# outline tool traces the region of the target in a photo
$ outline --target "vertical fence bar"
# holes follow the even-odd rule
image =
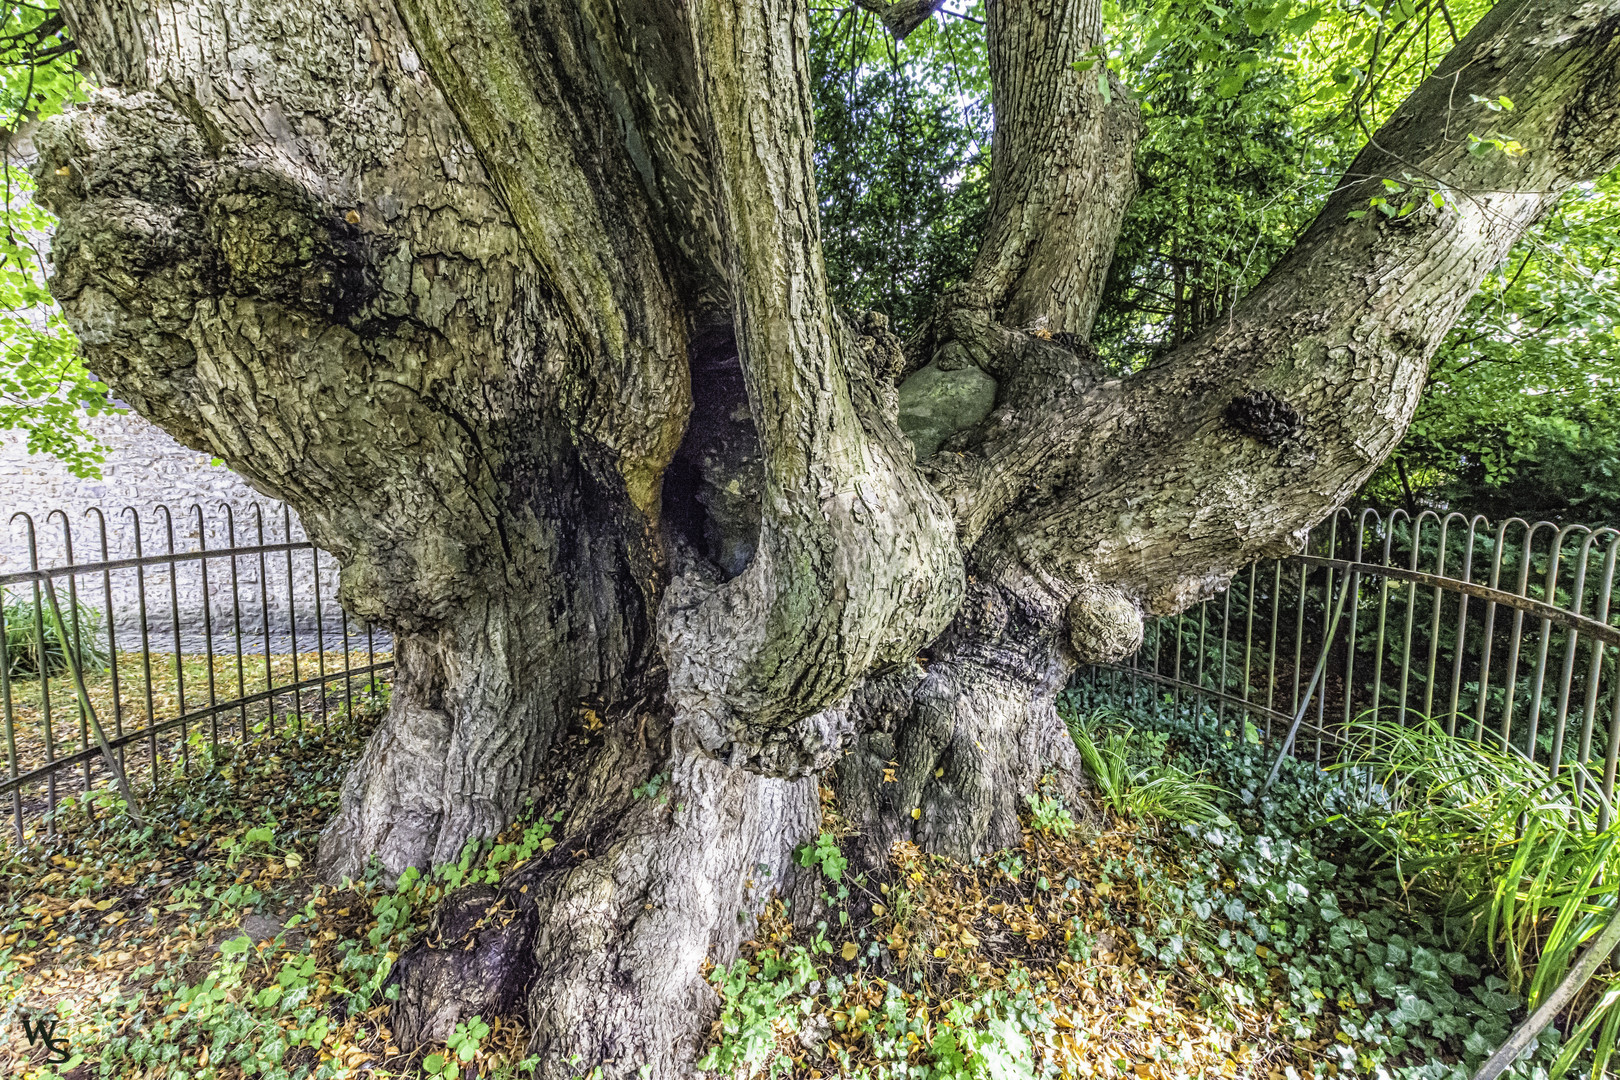
[[[263,550],[258,553],[261,621],[263,631],[264,665],[267,691],[274,688],[276,684],[273,674],[267,574],[267,559]],[[266,542],[261,504],[253,503],[258,546],[263,548]],[[266,699],[266,723],[267,735],[275,735],[275,695],[269,695]]]
[[[231,550],[230,561],[233,638],[234,642],[237,695],[239,699],[246,697],[245,674],[239,582],[239,567],[233,509],[229,503],[222,503],[226,524],[228,544]],[[247,707],[244,701],[239,710],[239,717],[241,749],[245,751],[249,739]]]
[[[1181,706],[1181,664],[1182,642],[1185,617],[1185,613],[1179,613],[1174,616],[1175,626],[1173,633],[1172,676],[1173,683],[1172,690],[1172,709],[1179,714]]]
[[[1410,699],[1410,679],[1411,655],[1417,606],[1418,584],[1415,579],[1408,583],[1406,609],[1403,634],[1401,673],[1397,718],[1397,723],[1404,727]],[[1408,561],[1408,569],[1416,573],[1420,557],[1423,522],[1426,516],[1433,516],[1438,522],[1438,516],[1425,509],[1412,522],[1410,537],[1411,548]]]
[[[1278,627],[1281,615],[1282,564],[1279,560],[1274,566],[1268,652],[1266,715],[1266,743],[1270,745],[1271,735],[1272,711],[1275,705],[1275,681]]]
[[[1604,655],[1607,648],[1601,640],[1593,640],[1577,758],[1578,765],[1587,766],[1590,762],[1591,745]],[[1617,554],[1620,554],[1620,544],[1610,543],[1605,556],[1603,572],[1595,605],[1594,617],[1597,621],[1607,623]],[[1577,792],[1582,789],[1585,777],[1584,772],[1577,775]]]
[[[1527,742],[1529,758],[1535,759],[1539,733],[1540,718],[1553,624],[1550,618],[1542,618],[1540,626],[1538,649],[1530,696]],[[1557,531],[1553,539],[1544,581],[1545,602],[1557,606],[1557,584],[1565,539],[1574,527],[1567,526]],[[1549,771],[1556,772],[1556,762],[1549,760]]]
[[[1228,667],[1228,651],[1232,590],[1229,586],[1224,592],[1221,630],[1220,659],[1217,689],[1217,727],[1224,725],[1226,704],[1224,695],[1226,690]]]
[[[145,695],[145,710],[147,727],[151,728],[154,722],[155,710],[152,677],[150,640],[146,599],[144,566],[137,564],[136,572],[138,615],[140,630],[142,666]],[[125,507],[123,512],[131,516],[134,540],[135,558],[143,558],[142,528],[138,511],[131,507]],[[155,791],[158,783],[159,749],[155,731],[149,735],[150,769],[152,786]]]
[[[1327,735],[1326,714],[1328,695],[1330,658],[1328,666],[1324,667],[1318,688],[1316,747],[1314,759],[1317,764],[1321,764]],[[1334,635],[1332,621],[1328,614],[1333,609],[1332,576],[1330,572],[1327,592],[1324,596],[1324,649],[1330,656]],[[1341,517],[1348,512],[1341,509],[1335,512],[1330,519],[1328,546],[1328,558],[1340,558],[1340,544],[1339,528]],[[1356,599],[1357,581],[1347,572],[1340,588],[1347,588],[1350,601],[1354,603]],[[1347,702],[1348,708],[1348,684],[1346,684]]]
[[[1344,731],[1348,731],[1353,719],[1354,673],[1356,654],[1361,576],[1358,570],[1348,570],[1349,605],[1343,686],[1344,699],[1342,722]],[[1359,563],[1363,561],[1363,549],[1368,515],[1378,520],[1374,511],[1364,509],[1355,524],[1355,531],[1351,541],[1350,562]],[[1326,678],[1324,674],[1324,691],[1326,687]]]
[[[1250,702],[1251,679],[1251,667],[1255,608],[1257,604],[1257,564],[1251,564],[1249,568],[1247,598],[1245,606],[1245,637],[1243,650],[1242,699],[1246,706]],[[1246,724],[1250,721],[1250,712],[1246,707],[1243,711],[1242,721]]]
[[[1601,795],[1598,828],[1599,833],[1607,829],[1612,819],[1611,814],[1615,786],[1617,761],[1620,761],[1620,684],[1611,688],[1611,713],[1604,767],[1601,783]]]
[[[1452,679],[1448,709],[1447,735],[1455,736],[1466,644],[1466,622],[1469,599],[1468,593],[1460,593],[1458,603],[1458,615]],[[1472,582],[1472,566],[1477,525],[1483,518],[1477,515],[1469,521],[1466,537],[1461,580]]]
[[[351,671],[351,652],[350,629],[346,611],[340,606],[340,625],[342,633],[345,714],[352,720],[353,716],[353,691]]]
[[[43,601],[39,583],[36,578],[31,584],[36,671],[40,704],[40,720],[43,732],[46,765],[51,765],[56,759],[50,695],[49,660],[43,615]],[[29,569],[35,571],[40,570],[34,521],[28,513],[18,512],[11,520],[23,519],[26,531]],[[54,833],[54,817],[57,801],[55,772],[51,771],[46,777],[47,799],[46,831],[49,836]]]
[[[1502,718],[1498,732],[1504,746],[1511,745],[1512,724],[1517,687],[1517,674],[1520,657],[1524,613],[1522,609],[1515,609],[1509,636],[1509,648],[1506,666],[1506,691]],[[1535,536],[1544,527],[1556,530],[1556,526],[1545,522],[1538,522],[1534,525],[1527,525],[1515,591],[1520,597],[1527,597]],[[1534,760],[1534,741],[1527,745],[1527,758]]]
[[[1209,600],[1197,604],[1198,616],[1198,635],[1194,684],[1198,688],[1194,699],[1200,726],[1207,700],[1204,673],[1208,632]]]
[[[1316,748],[1314,761],[1320,762],[1326,727],[1325,722],[1328,678],[1329,673],[1325,665],[1321,678],[1314,689],[1316,710]],[[1333,611],[1333,588],[1335,573],[1330,565],[1325,569],[1323,601],[1322,609],[1324,613],[1323,634],[1327,636],[1330,626],[1327,613]],[[1325,636],[1323,647],[1324,656],[1331,653],[1331,639]],[[1307,705],[1311,691],[1307,689]],[[1334,546],[1329,546],[1329,552],[1334,551]]]
[[[1559,696],[1556,710],[1553,748],[1551,754],[1551,767],[1554,774],[1563,767],[1563,758],[1567,734],[1568,710],[1572,699],[1574,670],[1579,634],[1572,627],[1566,636],[1565,655],[1561,673]],[[1577,563],[1576,577],[1572,586],[1569,610],[1579,613],[1584,606],[1587,573],[1592,546],[1598,534],[1589,532],[1582,543]]]
[[[302,733],[302,708],[301,693],[296,687],[300,680],[297,632],[297,617],[294,590],[294,572],[292,551],[289,546],[285,553],[287,597],[293,689],[291,693],[294,717],[295,731]],[[283,505],[283,539],[289,545],[292,541],[290,508]]]
[[[200,504],[194,504],[193,509],[197,522],[201,596],[204,631],[204,655],[211,735],[211,752],[216,763],[220,756],[218,713],[212,710],[218,703],[216,682],[212,612],[212,597],[209,585],[208,568],[209,553],[207,548],[206,527],[203,510]]]
[[[71,647],[76,658],[83,656],[83,638],[76,587],[76,574],[66,574],[70,604],[67,618],[72,630],[71,645],[67,639],[67,628],[57,619],[55,628],[64,653]],[[62,530],[64,560],[66,565],[71,566],[75,563],[70,522],[65,512],[59,509],[47,513],[47,522],[59,517]],[[79,737],[74,752],[88,751],[90,743],[89,720],[82,704],[79,708]],[[92,788],[92,761],[87,757],[82,766],[82,792],[87,796]]]
[[[1296,714],[1301,706],[1301,668],[1305,627],[1305,612],[1308,584],[1308,568],[1300,563],[1296,607],[1290,715]]]
[[[160,505],[156,508],[163,515],[167,540],[167,554],[172,557],[168,560],[171,616],[174,649],[173,662],[176,677],[177,697],[179,714],[183,717],[187,714],[183,662],[183,651],[177,585],[178,569],[177,562],[173,557],[176,553],[172,516],[167,505]],[[190,770],[188,730],[186,722],[182,718],[180,729],[181,769],[183,775],[189,774]]]
[[[1162,656],[1162,650],[1166,634],[1165,635],[1166,620],[1161,620],[1155,623],[1154,668],[1155,675],[1162,675],[1164,671]],[[368,644],[370,635],[368,629]]]
[[[1430,634],[1430,647],[1425,679],[1425,693],[1423,715],[1426,722],[1432,722],[1434,718],[1433,706],[1437,675],[1441,623],[1444,594],[1440,585],[1436,584],[1433,589]],[[1449,529],[1452,517],[1462,517],[1457,514],[1448,514],[1441,521],[1435,572],[1437,577],[1444,577],[1449,545]]]
[[[1489,679],[1494,641],[1494,624],[1497,605],[1496,600],[1488,600],[1486,604],[1481,649],[1479,688],[1475,712],[1475,742],[1483,741],[1489,690]],[[1502,562],[1506,541],[1506,533],[1509,526],[1520,519],[1511,518],[1499,524],[1496,532],[1492,554],[1488,586],[1494,590],[1499,588]]]
[[[115,736],[121,737],[123,733],[120,671],[116,627],[116,614],[113,599],[110,570],[102,568],[102,589],[107,626],[107,636],[109,655],[109,673],[111,685],[113,716]],[[99,508],[90,508],[85,515],[93,513],[96,517],[99,543],[100,561],[105,564],[110,558],[105,517]],[[127,760],[121,747],[119,752],[119,765],[122,770]]]
[[[1376,639],[1373,658],[1373,680],[1370,706],[1376,719],[1382,716],[1382,688],[1388,605],[1391,578],[1381,576],[1378,580],[1379,588],[1379,598]],[[1397,524],[1402,517],[1410,523],[1410,518],[1403,509],[1391,513],[1386,523],[1381,565],[1388,567],[1392,562],[1391,550]]]
[[[376,664],[375,653],[374,630],[372,625],[368,620],[366,627],[368,666],[374,669]],[[375,694],[376,686],[376,675],[374,670],[368,674],[368,692]]]
[[[320,680],[318,696],[322,730],[324,736],[329,730],[325,676],[325,658],[324,617],[321,599],[321,578],[318,551],[311,546],[312,586],[316,629],[317,651],[317,673]]]
[[[10,674],[11,663],[10,646],[10,629],[7,623],[5,588],[0,588],[0,633],[7,645],[6,656],[0,664],[0,706],[3,710],[7,753],[8,779],[15,781],[20,772],[15,735],[15,721]],[[16,839],[19,847],[25,842],[20,789],[12,788],[11,799]]]

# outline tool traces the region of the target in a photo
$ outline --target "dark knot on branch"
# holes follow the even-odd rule
[[[1252,389],[1229,402],[1224,414],[1226,423],[1270,446],[1277,446],[1300,433],[1304,426],[1304,419],[1301,413],[1280,397],[1267,390]]]

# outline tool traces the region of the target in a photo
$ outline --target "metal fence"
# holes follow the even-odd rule
[[[1249,566],[1220,594],[1180,615],[1149,621],[1141,651],[1123,663],[1090,669],[1081,676],[1137,701],[1145,694],[1214,718],[1243,717],[1268,743],[1324,764],[1338,758],[1350,722],[1371,715],[1409,725],[1431,717],[1452,735],[1507,744],[1556,771],[1581,765],[1612,803],[1620,738],[1620,604],[1613,603],[1620,530],[1512,519],[1494,524],[1479,516],[1341,511],[1310,533],[1302,555]]]
[[[348,707],[393,665],[388,636],[349,619],[336,600],[336,562],[306,539],[289,509],[246,506],[219,505],[211,515],[196,505],[178,513],[160,505],[144,517],[132,507],[111,515],[92,507],[76,526],[64,511],[52,511],[39,522],[24,512],[12,516],[13,545],[4,556],[19,567],[0,574],[0,628],[7,646],[0,681],[7,773],[1,786],[19,842],[34,821],[52,829],[51,816],[63,799],[111,779],[139,791],[217,759],[226,746],[327,723],[332,707]]]

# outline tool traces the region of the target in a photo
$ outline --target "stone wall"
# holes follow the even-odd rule
[[[181,445],[133,412],[91,418],[88,425],[111,449],[99,480],[78,479],[52,457],[29,454],[23,434],[0,431],[0,519],[9,524],[0,551],[0,576],[20,570],[130,558],[139,553],[146,556],[230,548],[233,534],[237,547],[305,539],[298,519],[281,504],[256,492],[238,474]],[[295,632],[298,652],[316,649],[318,630],[327,649],[341,648],[342,615],[337,603],[337,567],[326,553],[301,550],[284,552],[177,561],[172,572],[167,564],[78,575],[73,583],[79,602],[103,619],[110,607],[118,650],[142,648],[142,595],[147,646],[153,652],[174,651],[177,625],[182,652],[202,652],[211,633],[215,649],[233,651],[239,625],[245,652],[275,652],[290,651]],[[14,583],[5,587],[6,603],[32,599],[32,585]],[[35,563],[30,563],[29,523],[33,523]],[[65,602],[68,580],[57,580],[58,597]],[[349,631],[363,643],[364,631],[350,624]]]

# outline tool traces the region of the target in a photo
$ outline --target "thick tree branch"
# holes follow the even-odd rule
[[[1087,581],[1109,582],[1152,611],[1174,611],[1203,597],[1252,559],[1281,550],[1357,487],[1399,440],[1414,411],[1429,359],[1484,275],[1569,186],[1611,169],[1620,153],[1620,48],[1615,35],[1620,5],[1612,2],[1571,9],[1550,0],[1511,0],[1493,10],[1377,134],[1298,246],[1225,320],[1146,371],[1062,397],[1032,391],[1008,395],[984,426],[977,450],[940,463],[964,533],[985,561],[1026,566],[1061,592]],[[1470,152],[1470,134],[1518,141],[1526,153]],[[1388,218],[1368,203],[1379,196],[1411,211]],[[1491,112],[1484,103],[1506,96],[1518,105],[1512,112]]]
[[[1086,350],[1026,348],[1024,329],[1066,346],[1082,345],[1089,334],[1127,206],[1136,191],[1133,152],[1140,131],[1137,110],[1103,64],[1101,10],[1099,0],[1034,0],[988,6],[987,32],[995,118],[989,227],[969,279],[941,300],[924,350],[930,358],[899,390],[901,419],[924,461],[943,443],[947,451],[961,448],[952,438],[983,421],[993,402],[1007,402],[1026,392],[1072,394],[1098,381],[1099,373]],[[1016,486],[1020,478],[1009,474],[992,480]],[[952,463],[935,459],[929,467],[949,469]]]
[[[685,366],[688,311],[725,304],[712,202],[693,95],[696,80],[684,15],[679,5],[628,2],[580,5],[560,0],[518,5],[499,0],[399,0],[412,38],[461,121],[530,249],[564,303],[575,333],[593,351],[581,419],[582,434],[605,449],[603,465],[617,471],[649,529],[657,520],[660,479],[681,438],[690,404]]]
[[[333,873],[357,872],[374,853],[392,870],[454,856],[468,837],[497,832],[521,801],[556,734],[574,718],[581,700],[622,694],[637,652],[647,652],[657,556],[650,529],[656,473],[683,425],[685,311],[663,301],[656,279],[626,273],[606,247],[585,267],[546,268],[514,219],[390,5],[359,0],[319,8],[78,0],[63,10],[109,89],[41,130],[40,195],[59,215],[52,286],[91,361],[120,396],[188,444],[214,454],[297,510],[314,541],[339,557],[348,611],[394,630],[399,669],[392,712],[352,779],[322,859]],[[559,207],[558,243],[578,242],[600,204]],[[598,324],[588,308],[610,294],[645,303]]]
[[[912,464],[909,450],[883,409],[874,383],[832,310],[822,260],[814,183],[804,7],[794,0],[739,4],[732,0],[701,0],[695,20],[704,91],[711,121],[719,212],[733,293],[736,339],[765,467],[761,535],[752,563],[735,580],[712,586],[692,572],[670,587],[661,625],[673,700],[701,743],[765,771],[793,773],[823,768],[840,743],[844,701],[859,679],[876,664],[904,660],[945,625],[960,598],[964,575],[949,515]]]
[[[1039,328],[1052,333],[1088,337],[1126,208],[1137,190],[1133,154],[1139,132],[1137,111],[1117,82],[1107,83],[1099,0],[1035,0],[1025,3],[995,3],[987,6],[987,31],[994,117],[989,228],[971,276],[950,304],[975,309],[1008,326]]]

